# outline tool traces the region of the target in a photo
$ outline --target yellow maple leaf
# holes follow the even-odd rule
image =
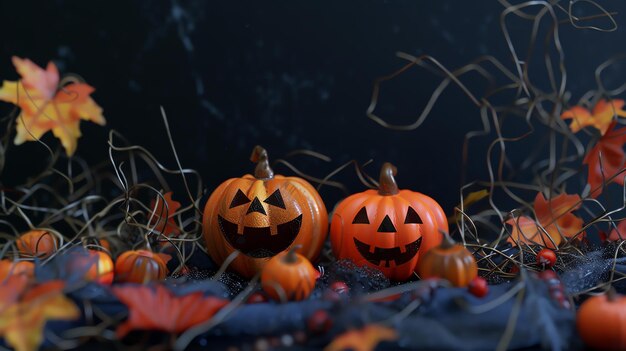
[[[614,116],[626,117],[626,113],[623,109],[625,102],[624,100],[618,99],[610,100],[602,99],[597,102],[592,111],[580,106],[575,106],[565,111],[561,115],[561,119],[571,119],[573,120],[570,126],[571,131],[575,133],[588,126],[592,126],[599,130],[603,136],[606,133],[613,120]]]
[[[13,142],[18,145],[26,141],[33,141],[39,139],[42,135],[51,130],[55,136],[59,138],[68,156],[75,152],[78,139],[81,135],[79,126],[81,119],[88,120],[102,125],[106,123],[101,109],[90,96],[94,88],[84,83],[72,83],[59,87],[59,73],[54,63],[50,62],[45,70],[28,59],[13,57],[12,61],[22,79],[16,82],[10,81],[4,81],[0,91],[0,100],[17,105],[22,109],[17,122],[17,134]]]
[[[377,345],[382,341],[392,341],[397,340],[398,336],[397,332],[393,329],[381,325],[373,324],[369,324],[361,329],[348,331],[336,337],[323,351],[340,351],[350,349],[356,351],[369,351],[374,350]]]
[[[80,311],[76,305],[63,294],[64,282],[60,281],[47,282],[29,289],[29,285],[25,284],[25,280],[17,275],[15,279],[11,278],[0,287],[0,296],[9,298],[0,302],[0,335],[6,339],[7,343],[18,351],[33,351],[38,349],[43,340],[43,332],[46,322],[51,319],[60,320],[72,320],[80,317]]]

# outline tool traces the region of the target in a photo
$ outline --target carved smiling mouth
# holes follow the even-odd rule
[[[300,230],[303,215],[301,213],[298,217],[288,222],[277,225],[277,234],[272,235],[270,227],[244,227],[242,234],[237,233],[238,225],[229,221],[218,214],[218,223],[222,233],[230,245],[244,254],[256,258],[265,258],[273,256],[287,249],[294,241]]]
[[[400,247],[388,248],[383,248],[375,247],[372,253],[370,250],[370,245],[369,245],[354,238],[354,242],[359,252],[366,260],[375,265],[380,265],[381,261],[385,261],[385,267],[390,267],[390,262],[394,260],[396,267],[411,260],[417,253],[421,244],[422,238],[420,237],[415,241],[406,245],[405,246],[405,251],[403,254]]]

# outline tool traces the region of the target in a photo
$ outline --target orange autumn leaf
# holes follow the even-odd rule
[[[94,88],[84,83],[72,82],[59,88],[60,77],[57,67],[50,61],[45,70],[28,59],[23,59],[13,56],[12,61],[21,78],[18,82],[4,81],[0,91],[0,100],[11,103],[20,107],[22,111],[17,121],[17,134],[13,142],[18,145],[24,142],[37,140],[50,130],[60,140],[68,156],[72,155],[76,149],[78,139],[81,135],[79,126],[81,119],[88,120],[104,126],[106,122],[102,114],[102,110],[91,98]]]
[[[112,289],[114,295],[129,308],[130,312],[129,318],[117,328],[117,337],[122,338],[132,330],[155,330],[173,333],[180,333],[192,327],[208,320],[223,307],[230,302],[225,299],[214,297],[205,297],[201,292],[197,292],[183,296],[176,296],[164,286],[158,285],[152,287],[146,286],[129,285],[127,286],[117,286]]]
[[[361,329],[348,331],[336,337],[323,351],[340,351],[349,349],[355,351],[369,351],[374,350],[379,343],[383,341],[392,341],[397,340],[398,336],[397,332],[393,329],[381,325],[373,324],[369,324]]]
[[[615,129],[616,122],[613,122],[605,135],[601,137],[593,148],[588,152],[582,163],[588,166],[588,179],[587,181],[591,188],[591,196],[595,198],[601,194],[604,188],[605,182],[614,182],[622,186],[624,185],[624,177],[626,174],[617,175],[623,169],[626,163],[626,155],[623,149],[626,139],[626,128]]]
[[[155,230],[162,233],[167,236],[175,236],[180,234],[180,230],[175,220],[175,214],[181,206],[179,202],[172,199],[172,192],[167,192],[162,196],[168,206],[165,206],[162,199],[158,197],[158,205],[156,200],[152,200],[150,208],[154,210],[156,204],[156,209],[153,216],[150,219],[149,223],[151,226],[155,226]]]
[[[507,240],[515,246],[520,242],[528,244],[538,244],[549,248],[554,249],[562,242],[563,237],[571,238],[577,234],[582,230],[583,220],[570,212],[576,210],[581,207],[581,199],[579,195],[574,195],[562,194],[553,198],[549,202],[540,191],[536,196],[534,203],[534,209],[537,221],[532,220],[530,217],[524,216],[517,218],[507,220],[506,223],[512,226],[511,235]]]
[[[612,229],[608,237],[605,237],[605,240],[611,241],[615,241],[626,240],[626,220],[621,220],[618,224],[616,228]]]
[[[508,219],[505,223],[511,226],[511,234],[506,240],[515,246],[519,243],[536,244],[544,246],[553,249],[560,244],[562,240],[560,234],[553,238],[541,230],[537,222],[526,216],[520,216],[522,217]]]
[[[623,109],[625,103],[624,100],[618,99],[610,100],[602,99],[597,102],[592,111],[580,106],[575,106],[565,111],[561,115],[561,119],[572,119],[570,126],[571,131],[575,133],[588,126],[592,126],[599,130],[604,136],[613,121],[614,116],[626,117],[626,113]]]
[[[30,288],[24,276],[10,276],[0,287],[0,296],[4,299],[0,300],[0,335],[6,339],[7,343],[18,351],[30,351],[38,349],[43,340],[43,333],[45,325],[48,320],[74,320],[80,316],[80,311],[76,305],[63,294],[64,282],[60,281],[52,281]]]

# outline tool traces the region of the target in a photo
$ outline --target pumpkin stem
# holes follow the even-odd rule
[[[381,169],[379,183],[379,195],[396,195],[399,191],[396,181],[394,177],[397,173],[397,168],[389,162],[386,162],[382,165]]]
[[[440,245],[441,248],[446,249],[452,248],[452,247],[456,245],[456,243],[446,231],[440,230],[444,237],[441,244]]]
[[[269,164],[267,151],[261,146],[258,145],[254,147],[252,154],[250,158],[251,161],[257,163],[254,174],[255,178],[260,179],[270,179],[274,177],[274,173]]]
[[[294,245],[287,253],[282,261],[288,264],[295,264],[298,260],[298,259],[296,255],[296,251],[301,249],[303,245],[299,244],[298,245]]]

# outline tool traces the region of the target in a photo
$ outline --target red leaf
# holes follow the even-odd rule
[[[228,304],[229,300],[213,297],[204,297],[201,291],[180,297],[176,296],[165,287],[161,285],[149,286],[128,285],[113,287],[113,293],[121,301],[128,306],[130,313],[128,320],[120,325],[117,330],[118,337],[122,338],[132,330],[138,329],[145,330],[157,330],[172,333],[181,333],[189,328],[202,323],[208,320],[223,307]]]
[[[626,238],[626,220],[623,220],[618,223],[617,228],[618,229],[612,229],[608,237],[605,234],[603,239],[601,235],[601,240],[604,241],[614,241],[625,240]]]
[[[151,208],[154,209],[156,204],[156,209],[153,217],[151,217],[149,222],[151,226],[154,225],[156,231],[160,232],[167,236],[176,236],[180,234],[180,230],[175,220],[175,214],[181,206],[179,202],[172,199],[172,192],[166,192],[163,196],[163,199],[159,198],[157,206],[157,200],[152,200],[151,204]],[[163,200],[164,199],[168,206],[164,205]]]
[[[597,143],[588,153],[582,163],[588,165],[588,183],[591,187],[591,191],[590,195],[594,198],[601,194],[605,185],[604,182],[614,182],[624,186],[624,174],[617,175],[624,167],[626,160],[626,156],[624,152],[623,147],[626,142],[626,128],[615,129],[616,122],[613,122],[605,135],[601,137]]]

